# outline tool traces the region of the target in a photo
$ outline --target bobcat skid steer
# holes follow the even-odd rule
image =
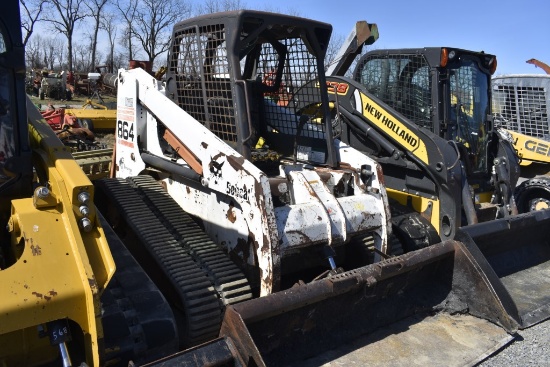
[[[175,24],[164,83],[140,69],[119,71],[115,164],[116,178],[97,180],[96,203],[121,239],[163,292],[176,315],[181,352],[150,365],[318,365],[328,362],[372,364],[423,365],[435,359],[448,365],[472,365],[507,344],[518,325],[509,315],[511,301],[505,290],[491,288],[493,274],[483,257],[470,253],[464,243],[450,241],[399,256],[400,244],[390,233],[390,212],[381,165],[333,136],[323,62],[332,27],[316,21],[278,14],[244,10],[206,15]],[[312,80],[320,80],[311,99],[320,101],[319,107],[298,108],[295,92]]]

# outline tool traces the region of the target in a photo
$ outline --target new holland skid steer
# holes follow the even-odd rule
[[[460,242],[452,240],[395,257],[398,247],[390,232],[390,210],[380,164],[334,137],[322,64],[331,31],[330,25],[296,17],[252,11],[220,13],[189,20],[175,25],[166,84],[139,69],[119,71],[115,178],[96,180],[94,186],[24,94],[24,52],[21,41],[18,1],[5,1],[0,16],[1,175],[0,318],[0,366],[126,366],[130,365],[247,366],[319,365],[330,362],[382,365],[425,365],[438,360],[449,366],[473,365],[510,341],[519,324],[514,320],[515,305],[505,288],[493,285],[499,280],[465,232]],[[538,211],[520,222],[523,227],[545,238],[550,217]],[[322,102],[302,108],[295,92],[313,78],[321,81],[311,98]],[[495,237],[511,230],[493,231]]]
[[[352,79],[343,77],[347,66],[335,68],[327,79],[332,106],[335,135],[353,147],[372,156],[381,164],[392,211],[394,234],[403,241],[405,252],[450,239],[463,239],[464,232],[470,235],[499,277],[498,286],[504,286],[514,299],[518,311],[513,317],[523,328],[550,317],[550,285],[547,276],[550,265],[550,243],[524,227],[533,217],[518,215],[514,195],[520,173],[519,162],[508,131],[494,126],[491,111],[491,74],[496,70],[496,56],[454,48],[437,47],[416,49],[373,50],[360,57]],[[343,56],[353,58],[359,53],[361,45]],[[315,82],[304,88],[306,94],[308,89],[316,86]],[[311,104],[306,98],[301,98],[303,105]]]

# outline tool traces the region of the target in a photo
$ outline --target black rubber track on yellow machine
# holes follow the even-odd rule
[[[177,292],[184,311],[187,326],[183,336],[186,344],[194,345],[217,336],[221,323],[224,305],[239,302],[252,298],[251,290],[247,280],[242,272],[228,257],[179,206],[151,176],[139,176],[125,179],[105,179],[96,181],[97,186],[107,197],[145,248]]]

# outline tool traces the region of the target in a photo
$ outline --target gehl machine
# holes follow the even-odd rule
[[[550,208],[550,124],[548,110],[550,103],[550,75],[528,74],[512,74],[510,75],[499,75],[492,78],[492,91],[493,113],[495,124],[508,131],[512,136],[514,146],[520,158],[521,175],[525,180],[517,187],[516,194],[519,210],[524,211],[545,209]],[[527,61],[533,63],[547,70],[547,65],[536,60]]]
[[[323,65],[332,26],[296,17],[252,11],[227,12],[195,18],[175,25],[169,57],[166,84],[139,69],[119,72],[116,162],[116,178],[98,180],[92,185],[31,104],[24,104],[24,69],[17,1],[9,1],[0,15],[2,40],[0,69],[9,112],[3,114],[2,127],[13,128],[13,149],[9,150],[3,167],[7,177],[1,187],[3,220],[8,224],[2,239],[0,338],[0,359],[3,365],[160,365],[224,365],[245,366],[317,365],[334,360],[375,364],[425,364],[429,357],[453,365],[472,365],[509,341],[517,326],[515,305],[504,287],[493,286],[499,280],[467,234],[471,249],[461,242],[449,240],[398,256],[391,256],[400,243],[391,237],[390,212],[380,164],[334,137]],[[547,235],[549,219],[540,212],[523,217],[523,226],[541,242]],[[321,82],[309,98],[318,102],[302,107],[296,92],[314,78]],[[501,228],[508,235],[518,229]],[[102,212],[110,224],[103,225]]]

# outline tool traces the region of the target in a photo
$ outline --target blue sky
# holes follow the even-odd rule
[[[392,48],[443,46],[455,47],[478,51],[482,50],[497,56],[498,66],[495,74],[528,73],[545,74],[541,69],[526,63],[528,59],[535,58],[550,65],[550,0],[500,0],[462,0],[456,1],[436,0],[347,0],[279,0],[275,2],[260,0],[244,0],[245,7],[293,14],[333,24],[333,35],[347,36],[357,20],[362,20],[378,24],[380,38],[372,47],[379,49]]]

